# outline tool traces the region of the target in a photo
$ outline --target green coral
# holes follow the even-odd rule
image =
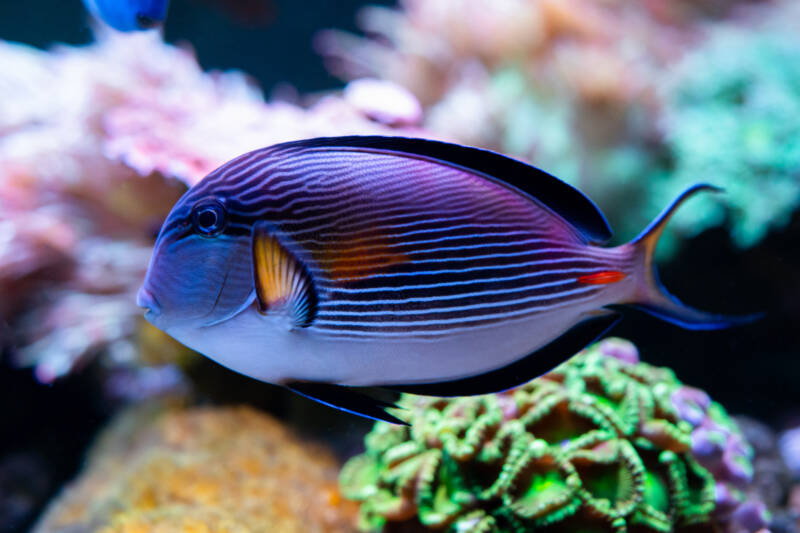
[[[687,56],[678,69],[665,97],[665,137],[675,165],[667,177],[657,183],[655,198],[668,197],[691,183],[704,180],[726,188],[725,202],[730,208],[727,212],[724,205],[711,199],[703,199],[705,204],[681,211],[676,217],[676,224],[688,234],[722,223],[729,212],[733,241],[743,247],[755,244],[771,229],[784,226],[800,202],[800,47],[799,33],[766,27],[759,31],[722,27],[714,31],[702,46]]]
[[[366,452],[348,461],[341,473],[340,482],[344,496],[360,502],[360,528],[365,531],[411,531],[444,530],[451,532],[594,531],[626,532],[714,531],[714,477],[694,459],[690,450],[692,426],[680,417],[671,398],[683,386],[670,370],[641,363],[627,362],[604,354],[610,344],[599,344],[579,354],[546,375],[516,389],[492,395],[446,399],[404,395],[400,402],[411,425],[407,427],[378,422],[365,439]]]

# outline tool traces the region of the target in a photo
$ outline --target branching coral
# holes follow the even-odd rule
[[[324,135],[371,133],[422,135],[420,130],[411,128],[414,101],[405,100],[400,110],[385,102],[379,108],[381,123],[368,118],[377,109],[371,95],[388,87],[362,88],[349,96],[327,95],[308,108],[288,103],[266,103],[258,89],[241,73],[204,73],[189,50],[166,45],[155,31],[132,35],[102,34],[98,43],[83,48],[60,47],[47,52],[0,41],[0,134],[0,294],[0,323],[7,323],[0,346],[14,345],[14,358],[19,364],[35,366],[38,378],[46,383],[66,374],[98,352],[111,353],[107,361],[116,365],[134,362],[138,353],[131,341],[140,321],[134,294],[143,277],[155,232],[173,203],[185,189],[221,163],[248,150],[287,140]],[[404,126],[393,130],[385,122]]]
[[[702,392],[683,386],[670,370],[639,363],[634,346],[614,338],[588,349],[544,376],[514,390],[486,396],[445,399],[404,396],[401,402],[411,426],[405,427],[378,422],[365,440],[367,452],[348,461],[339,479],[345,496],[361,502],[361,528],[369,531],[398,530],[499,531],[712,531],[723,522],[735,531],[731,506],[721,510],[721,504],[745,500],[737,490],[748,481],[750,450],[727,415]],[[715,454],[700,453],[711,431],[723,437]]]

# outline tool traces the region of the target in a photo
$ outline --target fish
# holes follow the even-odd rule
[[[170,0],[82,0],[85,6],[91,14],[115,29],[122,32],[128,32],[151,29],[160,25],[165,21]]]
[[[506,390],[544,374],[602,336],[620,319],[622,308],[636,308],[681,327],[696,330],[724,328],[754,319],[709,313],[686,306],[665,290],[658,278],[652,254],[668,220],[685,201],[702,191],[720,191],[713,185],[697,184],[684,191],[633,241],[615,247],[604,246],[613,234],[599,208],[576,188],[533,166],[492,151],[439,141],[401,137],[351,136],[308,139],[283,143],[244,154],[219,167],[186,192],[169,213],[156,240],[153,255],[137,300],[150,322],[189,347],[243,375],[285,387],[314,400],[365,417],[402,424],[389,410],[395,405],[367,393],[376,389],[436,396],[476,395]]]

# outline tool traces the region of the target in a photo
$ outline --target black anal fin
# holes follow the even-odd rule
[[[521,385],[551,370],[608,332],[620,320],[620,314],[613,312],[607,313],[589,318],[577,324],[562,335],[548,344],[523,358],[502,368],[478,375],[445,382],[402,385],[382,385],[382,387],[400,392],[443,397],[466,396],[495,393]]]
[[[287,388],[303,396],[329,406],[357,415],[375,420],[379,420],[395,424],[408,425],[408,423],[388,413],[383,409],[390,408],[398,408],[396,405],[362,394],[349,387],[327,383],[315,382],[294,381],[284,384]]]

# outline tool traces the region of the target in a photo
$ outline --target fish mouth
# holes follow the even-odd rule
[[[136,302],[136,306],[146,309],[145,316],[149,321],[161,315],[162,307],[156,296],[151,293],[148,289],[142,286],[137,293]]]

